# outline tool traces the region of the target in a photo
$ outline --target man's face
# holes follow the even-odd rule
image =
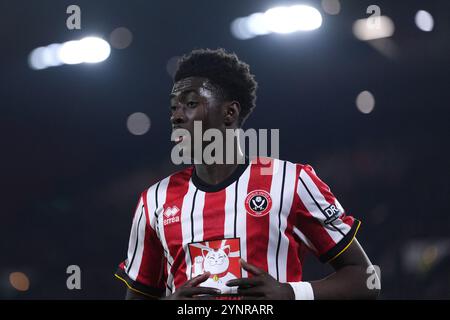
[[[215,128],[224,131],[225,127],[224,122],[224,115],[221,106],[222,100],[217,88],[211,84],[208,79],[200,77],[189,77],[176,82],[173,87],[170,97],[170,105],[172,129],[174,130],[180,128],[185,129],[190,132],[192,139],[194,132],[194,121],[202,121],[202,131],[212,128]]]

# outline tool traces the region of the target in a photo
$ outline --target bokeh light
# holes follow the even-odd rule
[[[368,91],[363,91],[357,96],[356,103],[357,109],[361,112],[365,114],[368,114],[372,112],[374,108],[375,104],[375,99],[372,93]]]
[[[339,14],[341,9],[341,5],[339,0],[322,0],[321,3],[322,8],[324,11],[325,12],[330,15],[335,15]]]
[[[28,60],[30,68],[37,70],[41,70],[50,67],[60,66],[60,65],[65,64],[96,63],[102,62],[109,57],[111,50],[109,43],[102,39],[97,37],[87,37],[80,40],[69,41],[61,44],[52,44],[45,47],[40,47],[33,50],[30,54]]]
[[[86,63],[96,63],[101,62],[105,60],[109,57],[111,49],[109,44],[104,40],[100,38],[92,37],[87,37],[79,41],[79,54],[82,58],[82,61]]]
[[[353,32],[356,38],[360,40],[365,41],[391,37],[394,33],[395,29],[395,26],[393,22],[389,17],[385,16],[380,16],[378,17],[373,17],[365,19],[360,19],[356,21],[353,25]]]
[[[118,27],[111,32],[110,37],[110,41],[109,41],[112,47],[118,49],[124,49],[130,46],[133,40],[133,35],[131,31],[125,27]]]
[[[424,10],[420,10],[416,13],[415,18],[415,22],[418,28],[421,30],[425,32],[429,32],[433,30],[434,24],[434,20],[431,14],[428,12]]]
[[[27,276],[27,275],[22,272],[12,272],[9,276],[9,281],[12,287],[19,291],[28,291],[30,286],[30,282],[28,277]]]
[[[275,7],[268,10],[264,13],[254,13],[247,17],[241,17],[234,20],[231,24],[231,32],[236,39],[244,40],[253,38],[257,36],[273,33],[285,34],[300,31],[309,31],[317,29],[322,25],[322,17],[319,11],[313,7],[305,5],[296,5],[288,7]]]
[[[290,7],[280,7],[269,9],[264,15],[266,23],[266,28],[271,31],[277,33],[289,33],[297,31],[307,31],[316,29],[320,27],[322,23],[322,18],[320,12],[315,8],[303,5],[298,5]]]
[[[134,135],[143,135],[147,133],[149,131],[151,124],[150,118],[145,114],[141,112],[137,112],[130,115],[127,120],[127,127],[130,133]]]

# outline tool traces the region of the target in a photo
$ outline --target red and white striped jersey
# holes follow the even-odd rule
[[[170,294],[197,273],[203,262],[204,269],[218,270],[215,281],[222,277],[233,277],[232,273],[220,272],[218,264],[225,261],[227,266],[233,264],[233,259],[240,258],[266,271],[280,282],[302,281],[302,265],[305,253],[310,250],[324,263],[335,258],[347,248],[355,236],[360,222],[347,214],[325,183],[319,179],[311,166],[265,157],[266,162],[255,160],[239,166],[231,176],[219,185],[207,185],[198,178],[193,166],[178,172],[156,183],[142,193],[134,215],[126,260],[120,264],[116,277],[124,281],[131,288],[144,294],[158,296]],[[243,269],[238,276],[246,277],[251,276]]]

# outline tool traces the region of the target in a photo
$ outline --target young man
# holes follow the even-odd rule
[[[235,161],[231,163],[197,163],[156,183],[142,193],[134,215],[127,258],[119,267],[115,276],[127,284],[127,299],[151,298],[186,299],[223,297],[232,295],[244,299],[375,299],[380,291],[366,287],[367,269],[371,264],[363,249],[355,238],[360,222],[347,214],[325,183],[318,178],[312,167],[271,158],[248,160],[240,150],[238,141],[233,139]],[[193,136],[195,122],[202,124],[202,130],[217,129],[225,135],[226,129],[239,129],[255,107],[257,85],[247,65],[234,55],[220,50],[196,50],[181,58],[170,97],[171,122],[174,130],[183,129]],[[302,282],[302,264],[306,251],[312,252],[323,262],[329,263],[336,272],[321,281]],[[182,142],[183,136],[175,141]]]

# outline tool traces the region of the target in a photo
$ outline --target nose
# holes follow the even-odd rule
[[[173,125],[180,124],[185,122],[185,118],[183,110],[184,109],[180,106],[178,106],[174,112],[172,114],[170,119]]]

